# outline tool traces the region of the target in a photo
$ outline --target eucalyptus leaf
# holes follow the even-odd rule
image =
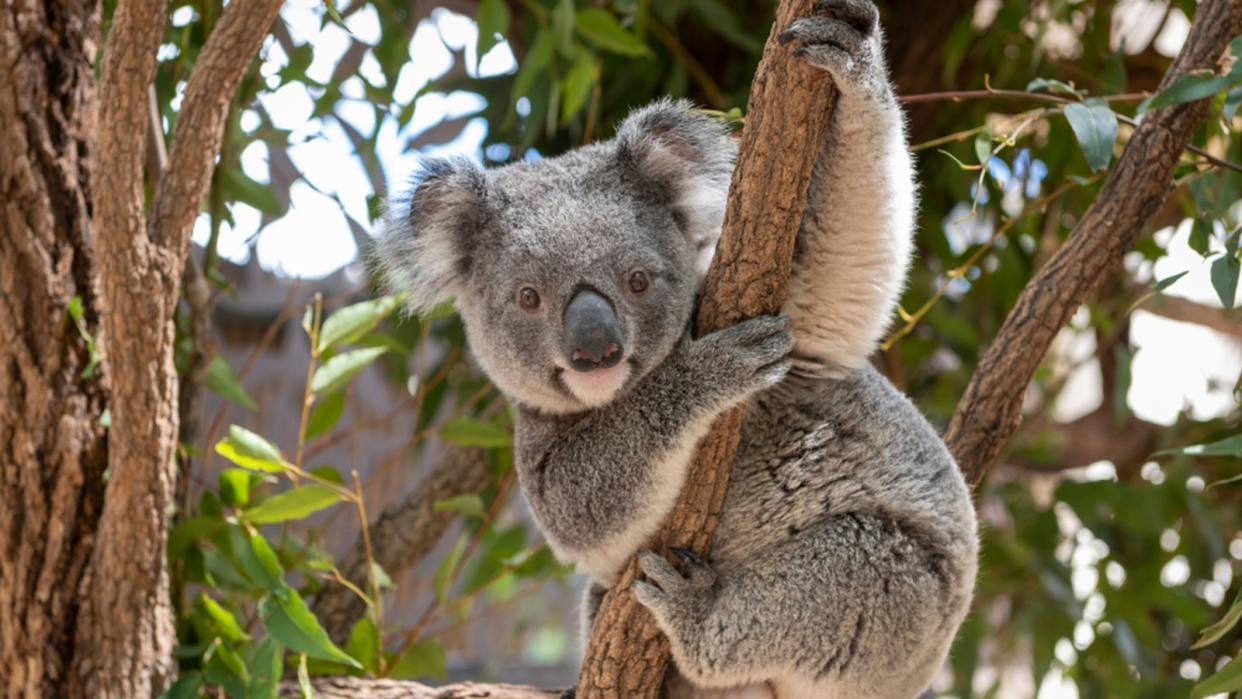
[[[230,425],[228,438],[217,443],[214,449],[217,453],[240,467],[257,471],[281,473],[287,470],[289,465],[276,447],[261,436],[237,425]]]
[[[259,603],[259,611],[267,631],[284,645],[292,650],[318,659],[341,663],[362,670],[361,664],[334,644],[296,591],[288,588],[265,596]]]
[[[1090,168],[1094,172],[1107,169],[1111,161],[1118,130],[1118,123],[1116,115],[1105,102],[1089,99],[1087,102],[1070,104],[1065,107],[1064,112]]]
[[[1195,456],[1223,456],[1242,457],[1242,433],[1212,443],[1193,445],[1179,448],[1163,450],[1156,453],[1155,456],[1172,456],[1176,455]]]
[[[611,13],[599,7],[588,7],[578,11],[576,19],[576,26],[579,33],[589,41],[607,51],[633,57],[646,56],[650,51],[646,45],[622,27]]]
[[[476,55],[480,60],[495,46],[508,29],[510,21],[510,12],[505,0],[480,0],[476,17],[478,32]]]
[[[1213,287],[1226,310],[1231,312],[1235,305],[1240,273],[1242,269],[1242,264],[1236,255],[1225,254],[1216,258],[1211,265],[1210,276]]]
[[[342,499],[342,495],[335,490],[324,485],[314,483],[295,487],[267,498],[255,506],[243,511],[242,520],[255,524],[270,524],[303,519],[316,512],[337,503]]]
[[[1191,693],[1192,699],[1199,699],[1216,694],[1226,694],[1242,689],[1242,653],[1239,653],[1220,670],[1195,686]]]
[[[305,438],[309,440],[327,433],[336,425],[343,413],[345,402],[344,392],[330,393],[314,404],[308,419]]]
[[[217,353],[212,359],[209,365],[206,383],[207,387],[215,393],[225,399],[249,410],[254,411],[259,408],[243,387],[239,378],[225,359]]]
[[[439,642],[432,640],[426,640],[410,644],[401,654],[392,666],[389,673],[391,677],[399,679],[416,679],[428,677],[439,680],[445,679],[447,675],[447,670],[443,648]]]
[[[504,448],[512,445],[512,436],[510,432],[494,423],[466,417],[461,417],[448,422],[440,430],[439,435],[444,441],[463,446],[474,446],[488,448]]]
[[[319,351],[354,342],[375,328],[377,324],[400,307],[402,300],[400,296],[392,295],[369,300],[350,305],[333,312],[323,323],[319,336]]]
[[[355,350],[338,355],[329,359],[316,369],[312,378],[311,391],[317,395],[334,392],[341,389],[358,373],[373,361],[387,352],[387,348],[379,347],[372,347]]]

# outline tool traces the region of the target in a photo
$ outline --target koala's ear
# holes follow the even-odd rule
[[[427,160],[412,178],[410,191],[393,199],[386,214],[383,233],[378,237],[374,251],[374,258],[390,286],[408,295],[407,306],[413,313],[426,310],[460,293],[470,270],[474,242],[488,223],[491,214],[488,205],[488,182],[486,174],[466,159]]]
[[[714,246],[719,234],[736,153],[736,147],[725,126],[711,117],[693,111],[693,104],[684,100],[673,101],[665,99],[634,111],[619,125],[616,141],[618,157],[633,168],[635,173],[653,184],[661,192],[687,239],[697,247]]]

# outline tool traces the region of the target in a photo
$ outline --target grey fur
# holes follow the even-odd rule
[[[865,362],[887,327],[908,266],[915,207],[912,167],[901,114],[886,77],[876,13],[869,0],[824,0],[781,35],[810,63],[829,72],[840,91],[833,127],[815,168],[784,316],[759,318],[696,340],[684,332],[718,233],[735,151],[719,125],[666,100],[637,111],[620,126],[617,138],[535,164],[521,163],[485,172],[461,162],[433,165],[405,207],[397,207],[377,252],[390,280],[420,309],[455,295],[474,355],[518,409],[516,467],[531,510],[556,553],[593,578],[583,612],[589,617],[627,559],[644,547],[674,503],[695,445],[715,417],[731,406],[746,405],[741,444],[711,561],[685,560],[678,567],[648,552],[640,558],[646,577],[634,589],[670,639],[678,669],[705,696],[726,696],[730,688],[773,687],[779,697],[910,699],[927,687],[969,606],[976,568],[976,523],[967,488],[944,445],[916,409]],[[575,292],[585,286],[606,297],[615,309],[626,357],[604,380],[574,374],[561,355],[562,311]],[[632,294],[625,281],[637,267],[650,274],[650,289]],[[539,292],[541,307],[524,311],[515,300],[526,285]]]

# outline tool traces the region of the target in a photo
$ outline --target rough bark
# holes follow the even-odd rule
[[[734,171],[721,240],[706,280],[698,312],[696,332],[700,335],[721,329],[746,318],[778,312],[786,297],[794,243],[804,210],[811,170],[830,123],[832,87],[827,75],[794,60],[791,49],[780,46],[775,37],[788,24],[811,9],[808,0],[783,0],[779,5],[750,94],[737,167]],[[577,691],[579,697],[656,697],[660,691],[669,662],[668,645],[648,612],[635,601],[630,588],[638,572],[633,559],[601,604],[583,662]],[[737,445],[742,411],[734,410],[719,419],[700,445],[679,500],[653,545],[658,551],[674,545],[707,555],[724,498]]]
[[[0,211],[0,502],[0,696],[144,697],[156,695],[172,676],[173,633],[165,556],[166,520],[174,478],[177,388],[172,361],[173,316],[191,225],[203,199],[229,99],[280,5],[277,1],[229,3],[191,78],[179,124],[181,148],[155,195],[161,206],[149,227],[144,211],[143,168],[149,92],[166,17],[165,0],[120,0],[114,13],[102,67],[100,97],[95,97],[93,65],[99,42],[99,6],[93,2],[0,1]],[[81,331],[98,339],[104,362],[87,377],[92,352],[67,310],[75,297],[81,309]],[[113,419],[107,432],[100,421],[106,407]]]
[[[1031,279],[980,362],[947,430],[946,441],[970,481],[976,484],[1021,421],[1024,391],[1054,337],[1096,286],[1121,264],[1123,254],[1131,247],[1172,190],[1174,166],[1208,110],[1207,100],[1159,109],[1147,115],[1131,137],[1092,205],[1078,222],[1067,241]],[[1242,0],[1209,0],[1200,4],[1184,47],[1161,83],[1162,89],[1190,70],[1217,69],[1228,42],[1242,31]]]
[[[463,683],[432,687],[415,682],[390,680],[371,680],[341,677],[313,680],[315,695],[318,699],[554,699],[562,695],[562,690],[549,690],[520,685]],[[281,687],[281,697],[301,697],[296,683],[284,683]]]
[[[85,1],[4,0],[0,2],[0,206],[0,669],[0,697],[52,697],[67,693],[68,668],[75,646],[76,593],[91,551],[91,538],[102,504],[102,476],[106,462],[106,436],[98,419],[108,400],[102,371],[83,378],[91,355],[67,311],[72,298],[81,298],[84,325],[94,334],[99,323],[92,280],[97,261],[92,249],[89,162],[95,103],[92,64],[100,37],[96,4]]]
[[[438,540],[457,517],[454,512],[434,509],[435,501],[484,490],[491,478],[490,466],[483,449],[450,446],[431,472],[406,499],[388,508],[370,528],[374,559],[391,575],[417,564],[430,552]],[[328,585],[315,598],[313,609],[332,638],[344,639],[365,610],[365,605],[355,594],[343,585]],[[365,548],[360,539],[340,568],[346,577],[360,587],[365,587],[367,580]]]

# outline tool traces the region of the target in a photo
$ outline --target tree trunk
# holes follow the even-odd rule
[[[51,1],[7,0],[0,2],[0,149],[0,536],[0,697],[49,697],[69,694],[70,669],[82,630],[92,622],[78,614],[78,596],[92,550],[93,536],[102,509],[107,450],[106,432],[100,420],[109,396],[101,370],[92,367],[92,352],[69,313],[71,303],[81,306],[81,326],[94,337],[99,327],[98,300],[93,284],[97,263],[93,243],[89,165],[95,106],[93,63],[99,40],[98,5],[84,0]]]

